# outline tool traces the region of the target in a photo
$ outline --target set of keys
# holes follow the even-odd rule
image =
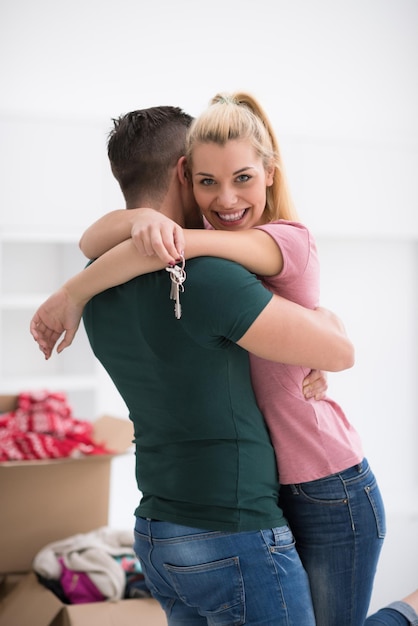
[[[170,273],[171,282],[170,297],[171,300],[174,300],[174,312],[176,319],[180,319],[181,315],[180,293],[184,291],[184,283],[186,279],[185,264],[185,260],[182,254],[180,258],[180,263],[173,266],[168,266],[164,269]]]

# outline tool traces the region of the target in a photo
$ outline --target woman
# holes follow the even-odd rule
[[[309,578],[316,619],[321,626],[363,624],[367,614],[377,564],[385,532],[385,518],[382,500],[375,478],[364,457],[359,437],[339,406],[331,400],[307,401],[301,391],[301,382],[307,372],[302,368],[272,363],[250,355],[252,379],[258,402],[269,428],[276,454],[281,484],[280,502],[294,534],[298,551]],[[295,215],[289,196],[275,136],[267,117],[256,101],[245,93],[229,97],[220,96],[194,124],[189,134],[186,155],[192,174],[194,194],[201,211],[212,227],[233,230],[261,228],[275,240],[282,257],[273,275],[262,273],[263,281],[268,288],[309,308],[318,307],[319,289],[319,270],[316,249],[309,232],[301,224],[276,222],[280,219],[293,219]],[[264,181],[257,169],[253,154],[261,158],[265,175],[265,204],[261,187]]]
[[[358,435],[346,419],[340,407],[330,400],[307,401],[300,390],[307,371],[302,368],[278,365],[253,357],[251,361],[253,381],[259,403],[269,427],[276,452],[281,482],[281,503],[296,538],[298,550],[309,576],[317,623],[322,626],[363,624],[366,617],[376,566],[384,535],[384,511],[376,481],[362,453]],[[187,160],[195,196],[203,214],[214,228],[241,231],[237,234],[194,231],[181,232],[176,225],[155,226],[150,232],[139,227],[137,234],[146,253],[157,251],[164,260],[172,262],[177,259],[185,241],[186,256],[206,255],[223,256],[241,263],[260,276],[269,288],[310,308],[317,306],[319,286],[316,250],[311,236],[302,225],[288,221],[296,217],[290,200],[276,139],[266,116],[255,100],[245,94],[215,97],[209,109],[193,123],[188,139]],[[135,269],[120,266],[120,283],[139,273],[137,261]]]

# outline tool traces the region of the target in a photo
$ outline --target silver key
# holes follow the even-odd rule
[[[176,319],[180,319],[181,315],[180,292],[184,292],[184,283],[186,279],[185,264],[185,260],[183,254],[181,257],[181,265],[167,266],[166,269],[170,274],[171,282],[170,295],[170,299],[175,301],[174,304],[174,311]]]

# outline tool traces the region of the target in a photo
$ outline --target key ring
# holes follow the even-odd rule
[[[168,266],[164,269],[170,273],[170,277],[173,282],[178,285],[181,290],[184,291],[184,287],[183,284],[186,279],[185,264],[185,259],[182,253],[179,263],[182,265],[177,264],[172,266]]]
[[[172,266],[168,266],[164,269],[170,273],[171,284],[170,295],[170,299],[175,301],[174,308],[175,317],[179,320],[181,316],[181,312],[182,308],[180,302],[180,292],[183,293],[184,291],[184,286],[183,284],[186,280],[185,263],[184,255],[182,254],[179,262],[181,265],[176,264]]]

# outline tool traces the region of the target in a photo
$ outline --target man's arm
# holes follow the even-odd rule
[[[337,316],[328,310],[319,308],[314,311],[302,307],[275,295],[246,332],[237,343],[246,350],[266,359],[294,365],[302,365],[309,368],[336,372],[352,367],[354,363],[354,348],[347,336],[341,322]]]

